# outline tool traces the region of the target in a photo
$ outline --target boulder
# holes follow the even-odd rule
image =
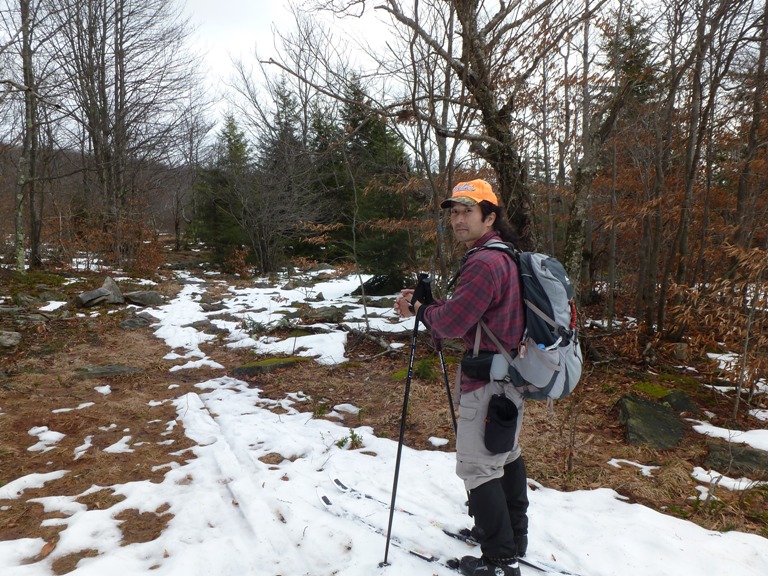
[[[126,293],[124,295],[125,301],[131,304],[147,307],[159,306],[165,303],[165,299],[158,291],[152,290],[147,290],[145,291],[137,291]]]
[[[86,308],[95,306],[99,304],[123,304],[125,300],[117,284],[111,277],[107,277],[101,287],[95,290],[87,291],[80,294],[75,298],[74,302],[76,306]]]
[[[690,397],[687,393],[681,390],[673,389],[667,395],[663,396],[660,400],[663,404],[667,405],[679,414],[683,413],[694,414],[700,413],[700,409]]]
[[[658,450],[671,449],[677,447],[682,439],[683,433],[682,424],[679,417],[668,407],[661,404],[632,395],[625,395],[619,401],[619,422],[625,426],[627,443],[634,445],[644,444]]]
[[[119,287],[115,281],[110,277],[106,277],[104,282],[101,288],[109,291],[109,296],[105,303],[109,304],[123,304],[125,301],[124,297]]]
[[[108,289],[101,288],[84,292],[75,297],[74,302],[77,307],[86,308],[92,307],[107,301],[111,294]]]
[[[386,296],[400,291],[404,286],[404,280],[402,276],[384,275],[376,275],[367,280],[363,285],[366,296]],[[352,295],[357,296],[362,295],[362,288],[359,287],[352,292]]]
[[[747,477],[754,480],[768,480],[768,452],[739,444],[720,441],[714,441],[709,444],[709,453],[705,461],[706,466],[711,469],[735,478],[742,477]]]

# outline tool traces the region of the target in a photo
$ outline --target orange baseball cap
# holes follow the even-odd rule
[[[444,209],[450,208],[454,202],[469,206],[473,206],[484,200],[489,202],[494,205],[498,205],[498,200],[489,183],[481,179],[478,179],[470,181],[458,183],[453,189],[451,197],[441,202],[440,207]]]

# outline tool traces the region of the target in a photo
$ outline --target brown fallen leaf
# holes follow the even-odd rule
[[[52,541],[50,541],[45,544],[42,548],[40,554],[40,559],[45,558],[53,551],[56,546],[56,542]]]

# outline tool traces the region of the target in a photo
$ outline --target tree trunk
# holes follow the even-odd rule
[[[16,268],[19,273],[25,273],[26,264],[25,251],[25,236],[23,211],[25,198],[30,202],[30,214],[34,214],[34,206],[31,205],[34,192],[35,182],[37,142],[37,128],[36,116],[37,104],[33,66],[32,39],[32,26],[30,10],[30,0],[19,0],[21,24],[22,49],[21,53],[24,84],[24,119],[21,156],[19,160],[15,211],[16,243]],[[39,264],[39,250],[36,259]]]
[[[766,87],[766,63],[768,59],[768,2],[765,2],[760,20],[759,49],[758,60],[753,74],[754,86],[752,97],[752,116],[746,144],[743,149],[737,189],[736,222],[736,229],[732,241],[738,246],[746,248],[749,246],[753,221],[752,205],[756,194],[751,188],[753,177],[753,164],[761,144],[758,140],[760,127],[765,123],[765,109],[763,103]]]

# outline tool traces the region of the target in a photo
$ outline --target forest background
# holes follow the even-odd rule
[[[315,0],[294,8],[295,27],[275,32],[274,54],[234,62],[227,86],[208,87],[179,3],[162,0],[7,0],[0,3],[0,210],[1,265],[20,274],[104,262],[140,273],[161,264],[160,235],[173,233],[177,249],[200,240],[213,249],[221,268],[242,274],[268,274],[298,262],[347,263],[375,276],[387,293],[411,283],[416,271],[429,271],[441,292],[459,258],[438,205],[456,181],[480,176],[493,183],[521,237],[520,247],[555,253],[576,281],[580,306],[601,305],[610,330],[618,313],[637,318],[640,329],[628,339],[637,354],[647,353],[654,341],[684,342],[700,351],[725,347],[741,352],[735,383],[750,394],[768,366],[764,272],[768,263],[766,172],[766,60],[768,56],[767,4],[746,0],[524,0],[511,2]],[[330,14],[349,23],[372,10],[386,23],[386,38],[374,47],[331,26]],[[225,117],[216,117],[222,101],[228,102]]]

